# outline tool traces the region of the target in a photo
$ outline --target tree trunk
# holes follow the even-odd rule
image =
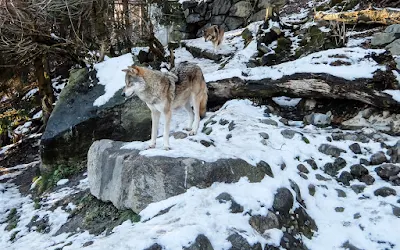
[[[130,21],[130,16],[128,0],[122,0],[124,16],[125,32],[125,46],[129,51],[132,46],[131,38],[132,34],[132,25]]]
[[[249,81],[245,81],[237,77],[207,83],[209,92],[209,96],[208,101],[211,106],[216,106],[222,104],[228,100],[239,98],[267,98],[279,96],[284,96],[314,98],[340,99],[355,100],[377,107],[399,112],[400,108],[400,103],[395,100],[389,95],[367,87],[373,81],[370,79],[363,79],[355,81],[350,81],[324,74],[296,74],[277,80],[265,79]]]
[[[385,9],[379,10],[368,9],[365,10],[350,12],[328,13],[320,12],[315,13],[315,19],[318,20],[333,21],[342,22],[350,24],[357,24],[361,23],[370,24],[383,24],[387,25],[396,24],[400,24],[400,11],[393,11]]]
[[[51,113],[53,109],[54,97],[54,95],[50,77],[49,73],[46,69],[48,64],[46,55],[42,57],[37,58],[34,60],[35,74],[38,81],[39,94],[41,98],[42,102],[43,120],[44,124],[46,124]]]

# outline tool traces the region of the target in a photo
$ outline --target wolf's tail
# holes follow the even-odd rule
[[[206,84],[203,77],[204,89],[204,91],[201,98],[200,105],[200,117],[201,119],[204,118],[207,110],[208,92],[207,86]]]

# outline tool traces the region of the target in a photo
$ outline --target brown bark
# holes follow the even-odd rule
[[[49,73],[46,69],[48,64],[47,59],[48,58],[44,56],[43,58],[37,58],[34,60],[35,74],[38,81],[39,94],[42,100],[43,120],[44,124],[46,124],[49,117],[51,113],[53,108],[52,104],[54,103],[54,95]]]
[[[286,96],[296,97],[334,99],[338,99],[355,100],[377,107],[399,112],[400,108],[400,103],[394,100],[391,96],[376,90],[367,87],[372,80],[367,79],[363,79],[355,81],[348,81],[344,79],[322,74],[297,74],[277,80],[265,79],[254,81],[245,81],[237,77],[233,78],[220,80],[216,82],[211,82],[207,83],[209,91],[209,96],[208,101],[211,107],[222,104],[228,100],[238,98],[267,98],[285,95]]]
[[[380,24],[388,25],[395,24],[400,24],[400,11],[394,11],[385,9],[379,10],[368,9],[366,10],[357,11],[351,12],[327,13],[321,12],[316,12],[314,17],[316,21],[317,20],[333,21],[342,22],[350,24],[360,24],[358,23],[375,24],[373,23]]]

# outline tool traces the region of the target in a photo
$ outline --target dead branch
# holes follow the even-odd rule
[[[316,12],[315,17],[314,15],[315,20],[335,21],[348,24],[362,24],[360,23],[369,24],[382,24],[387,25],[396,24],[400,24],[400,11],[389,10],[387,9],[378,10],[370,9],[358,11],[350,12],[329,13],[321,12]]]

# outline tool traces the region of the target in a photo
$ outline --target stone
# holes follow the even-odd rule
[[[271,119],[263,119],[261,120],[260,121],[260,122],[265,124],[274,126],[278,126],[278,123],[275,121]]]
[[[188,0],[190,1],[183,1],[182,4],[182,10],[191,9],[193,9],[197,7],[198,3],[199,2],[192,0]]]
[[[400,39],[398,39],[386,46],[386,49],[390,51],[392,55],[400,55]]]
[[[360,154],[362,153],[360,145],[358,143],[354,143],[349,146],[349,147],[351,151],[355,154]]]
[[[345,208],[344,210],[344,207],[336,207],[335,210],[337,212],[344,212]]]
[[[253,35],[251,31],[247,28],[246,28],[242,31],[241,35],[243,39],[246,43],[250,42],[253,38]]]
[[[327,178],[319,174],[315,174],[316,179],[322,181],[327,181],[332,179],[328,178]]]
[[[281,131],[282,136],[288,139],[291,139],[295,136],[296,132],[292,130],[286,129]]]
[[[268,138],[269,140],[269,135],[268,134],[264,132],[260,132],[259,134],[262,138],[267,140]]]
[[[231,1],[229,0],[214,0],[213,4],[212,5],[212,15],[214,16],[219,15],[223,15],[227,14],[229,10],[231,7]]]
[[[166,199],[183,193],[191,187],[205,188],[211,186],[214,182],[230,183],[237,182],[242,177],[247,177],[250,182],[258,182],[262,180],[266,174],[265,169],[252,166],[243,160],[239,159],[220,159],[214,162],[206,162],[196,159],[182,157],[176,158],[161,156],[148,157],[140,155],[140,151],[132,149],[123,149],[124,143],[108,140],[100,140],[93,143],[89,150],[87,163],[90,192],[99,199],[105,201],[111,201],[116,208],[121,209],[131,209],[136,213],[140,213],[148,204]]]
[[[376,153],[371,156],[370,160],[370,164],[373,165],[379,165],[388,161],[387,160],[385,153],[384,155],[384,152],[380,151]]]
[[[324,154],[329,155],[336,157],[339,157],[341,153],[345,153],[346,151],[335,146],[328,144],[323,144],[318,148],[319,152],[320,152]]]
[[[231,131],[235,128],[235,124],[234,121],[231,121],[228,126],[228,130]]]
[[[216,199],[217,200],[221,203],[231,202],[230,211],[233,213],[239,213],[243,212],[243,206],[242,206],[235,201],[232,196],[228,193],[224,192],[217,196]]]
[[[363,176],[367,175],[369,173],[368,169],[366,169],[363,165],[359,164],[355,164],[350,167],[350,173],[356,178],[361,178]]]
[[[189,14],[186,18],[186,23],[191,24],[197,23],[203,21],[204,19],[205,18],[200,15],[201,14],[195,13],[193,13]]]
[[[338,170],[336,169],[332,163],[328,163],[324,165],[323,169],[324,173],[325,173],[333,177],[334,177],[338,174]]]
[[[390,177],[395,176],[397,176],[400,172],[400,167],[396,165],[392,164],[382,164],[382,165],[376,168],[375,170],[378,175],[379,176],[383,179],[386,180],[390,180]]]
[[[94,80],[93,84],[90,79],[95,79],[95,72],[89,72],[85,69],[71,70],[69,81],[65,88],[61,92],[59,99],[49,119],[45,130],[40,140],[41,170],[44,174],[52,171],[60,166],[73,166],[77,168],[82,168],[87,157],[87,152],[92,142],[96,140],[108,138],[108,139],[132,141],[145,141],[150,139],[151,127],[151,117],[149,107],[137,97],[133,97],[126,101],[121,95],[121,90],[116,93],[108,102],[101,106],[97,106],[93,105],[94,101],[104,94],[104,85],[99,84]]]
[[[229,121],[224,119],[220,119],[219,122],[220,125],[224,126],[229,123]]]
[[[250,16],[249,21],[250,22],[263,21],[265,19],[266,13],[266,9],[261,9],[261,10],[257,12]]]
[[[340,175],[338,179],[337,180],[345,185],[348,186],[350,185],[350,181],[354,179],[354,178],[349,172],[345,171],[343,171]]]
[[[205,2],[199,2],[195,8],[194,9],[195,12],[199,14],[204,17],[207,11],[207,3]]]
[[[384,187],[380,188],[374,191],[375,196],[380,196],[384,197],[391,196],[391,195],[396,196],[396,192],[393,188],[387,187]]]
[[[400,139],[394,146],[390,147],[390,149],[388,153],[388,154],[390,157],[390,162],[393,163],[400,163]]]
[[[207,237],[205,235],[201,234],[197,236],[194,243],[193,243],[188,247],[183,247],[183,250],[214,250],[214,249],[211,243]]]
[[[345,160],[341,157],[337,157],[339,158],[336,158],[333,164],[334,167],[337,171],[344,168],[344,166],[345,168],[347,164],[346,160]]]
[[[252,12],[253,8],[252,4],[250,2],[246,1],[241,1],[237,3],[236,3],[230,8],[229,15],[231,16],[245,18],[250,16]]]
[[[399,218],[400,218],[400,207],[399,207],[392,205],[392,211],[393,215]]]
[[[307,159],[305,162],[309,164],[313,170],[317,170],[318,168],[317,164],[316,163],[313,159]]]
[[[375,178],[372,176],[368,174],[369,175],[362,176],[360,180],[362,182],[368,185],[372,185],[375,181]]]
[[[338,197],[342,198],[346,198],[347,196],[345,192],[343,190],[339,189],[335,189],[337,192]]]
[[[321,127],[325,127],[330,125],[331,124],[332,114],[330,111],[325,114],[317,113],[313,113],[309,115],[306,115],[303,120],[307,124],[311,124],[315,126]]]
[[[303,173],[308,174],[309,172],[309,171],[303,164],[299,164],[297,167],[298,170]]]
[[[294,200],[293,196],[289,189],[285,188],[278,188],[274,198],[273,205],[274,210],[278,211],[282,214],[288,214],[290,209],[292,208]]]
[[[301,195],[300,189],[297,183],[290,179],[289,180],[291,189],[295,191],[296,195],[296,201],[297,201],[301,204],[305,206],[304,203],[304,202]]]
[[[385,33],[400,34],[400,24],[394,24],[389,26],[385,29]]]
[[[258,166],[256,167],[263,169],[263,170],[266,174],[267,175],[272,178],[274,178],[274,176],[272,170],[270,166],[267,162],[263,161],[261,161],[255,165]]]
[[[362,249],[355,246],[348,241],[344,242],[346,243],[343,243],[342,247],[343,249],[354,250],[362,250]]]
[[[311,184],[308,185],[309,194],[312,196],[314,196],[316,191],[316,189],[315,185]]]
[[[396,35],[392,33],[376,33],[371,40],[371,45],[376,46],[388,45],[396,39]]]
[[[297,239],[288,233],[286,232],[284,232],[282,237],[281,239],[280,246],[284,249],[290,249],[303,250],[305,249],[302,245],[301,241]]]
[[[145,250],[161,250],[164,248],[162,246],[156,243],[155,243],[149,247],[144,249]]]
[[[365,185],[355,184],[353,185],[351,185],[350,188],[357,194],[359,194],[363,192],[366,186]]]
[[[263,234],[267,230],[276,228],[280,228],[280,225],[278,217],[273,213],[269,211],[268,212],[266,216],[259,215],[255,215],[250,217],[249,223],[258,233]]]
[[[214,25],[219,25],[223,24],[225,20],[225,16],[223,15],[220,15],[216,16],[212,16],[210,20],[210,23]]]
[[[360,164],[368,166],[371,165],[370,161],[366,159],[362,158],[360,160]]]
[[[226,27],[227,25],[228,30],[233,30],[238,28],[242,26],[245,22],[243,18],[235,17],[228,16],[225,20]]]
[[[238,233],[235,233],[231,235],[226,239],[231,243],[232,247],[228,249],[233,250],[245,250],[243,249],[250,250],[262,250],[262,247],[260,243],[258,242],[252,245],[249,244],[245,238]]]
[[[188,135],[185,133],[181,131],[176,132],[172,133],[172,136],[176,139],[183,139],[187,137]]]
[[[357,213],[353,215],[354,220],[355,219],[357,219],[361,218],[361,214],[359,213]]]

